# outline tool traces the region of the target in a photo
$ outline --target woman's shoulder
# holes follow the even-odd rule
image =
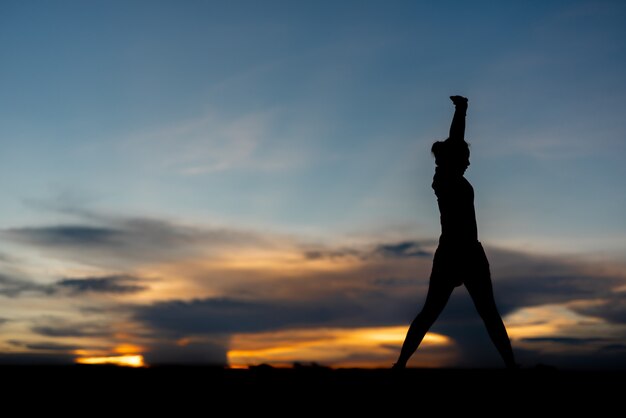
[[[443,185],[454,184],[460,184],[464,179],[464,177],[460,176],[456,176],[445,173],[440,172],[436,172],[433,177],[433,184]]]

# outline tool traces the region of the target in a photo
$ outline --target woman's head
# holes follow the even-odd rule
[[[463,174],[470,164],[469,160],[470,154],[469,145],[464,141],[452,141],[448,140],[435,142],[432,146],[431,151],[435,159],[436,165],[441,168],[453,172]]]

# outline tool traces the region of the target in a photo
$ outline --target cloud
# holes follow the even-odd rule
[[[546,304],[563,303],[583,299],[594,299],[607,296],[612,288],[624,282],[622,278],[607,276],[592,276],[564,271],[562,275],[540,275],[503,278],[494,285],[496,295],[500,302],[499,306],[504,314],[512,311],[520,307],[536,306]]]
[[[225,291],[226,297],[190,300],[172,300],[135,308],[135,318],[158,332],[167,332],[174,335],[255,332],[280,329],[328,326],[351,327],[408,324],[421,307],[427,287],[430,261],[414,254],[421,247],[418,241],[403,241],[397,244],[380,244],[367,248],[303,250],[304,259],[314,263],[325,259],[337,264],[337,269],[307,271],[306,264],[301,265],[300,275],[285,279],[261,277],[257,280],[230,283]],[[560,303],[565,304],[584,299],[597,299],[610,293],[612,288],[624,282],[620,277],[586,274],[575,266],[557,259],[534,258],[526,254],[506,253],[492,250],[491,264],[496,266],[499,275],[494,278],[496,301],[503,316],[524,307]],[[483,325],[464,287],[459,287],[435,325],[436,330],[471,345],[477,333],[486,335]],[[491,343],[485,338],[476,349],[476,353]],[[520,272],[516,263],[526,264],[526,270]],[[233,295],[247,295],[244,299]]]
[[[47,294],[51,293],[52,291],[48,286],[35,283],[34,282],[19,278],[15,278],[0,274],[0,295],[2,295],[11,298],[17,297],[26,292],[42,293]]]
[[[8,342],[15,346],[26,348],[30,350],[41,351],[56,351],[69,353],[70,352],[82,348],[81,346],[68,344],[63,344],[52,342],[37,342],[33,343],[16,340],[12,340]]]
[[[382,256],[389,257],[431,257],[432,253],[424,250],[421,243],[414,241],[406,241],[392,244],[382,244],[377,246],[374,252]]]
[[[124,294],[141,292],[148,287],[136,284],[139,279],[135,277],[122,275],[116,276],[93,277],[85,278],[69,278],[61,280],[56,283],[56,287],[60,289],[67,289],[74,295],[85,293],[103,293]]]
[[[116,322],[123,312],[126,325],[143,331],[130,337],[140,340],[153,362],[223,362],[233,335],[320,329],[346,329],[372,327],[408,326],[425,299],[431,266],[431,240],[403,239],[348,246],[323,243],[314,244],[300,237],[229,228],[181,224],[160,219],[90,216],[90,222],[3,230],[5,238],[36,248],[46,257],[98,266],[97,271],[116,271],[124,273],[68,275],[44,285],[9,274],[0,275],[0,294],[7,296],[45,297],[46,305],[75,309],[79,316],[87,312],[84,307],[67,307],[67,295],[78,298],[105,295],[90,311],[98,314],[98,321],[77,321],[73,316],[34,322],[30,328],[33,335],[64,339],[63,343],[74,345],[73,338],[82,341],[114,339],[116,324],[102,312],[112,312]],[[594,319],[616,335],[614,340],[602,342],[590,327],[578,327],[569,323],[556,323],[553,334],[524,334],[518,342],[521,350],[529,361],[546,358],[544,350],[550,345],[570,354],[573,349],[594,352],[599,356],[612,356],[626,340],[624,333],[615,331],[625,320],[623,293],[615,292],[626,283],[618,268],[599,269],[582,260],[542,257],[522,252],[486,247],[492,271],[496,303],[504,317],[534,307],[549,305],[566,307],[579,314],[578,320]],[[473,366],[499,366],[501,361],[465,289],[459,287],[431,330],[451,339],[461,354],[454,365]],[[37,351],[46,346],[42,342],[23,349]],[[164,277],[147,285],[145,277]],[[550,315],[570,315],[565,311],[553,310]],[[124,297],[139,294],[137,299]],[[190,337],[192,342],[179,343]]]
[[[79,225],[63,225],[59,226],[39,227],[32,227],[9,229],[7,232],[8,236],[16,239],[22,242],[39,246],[55,246],[70,247],[83,246],[92,247],[114,245],[121,235],[121,231],[108,228]]]
[[[626,284],[626,272],[618,266],[612,268],[608,265],[599,266],[583,257],[577,259],[540,256],[517,251],[505,250],[491,247],[486,249],[491,267],[496,299],[502,312],[507,313],[519,308],[551,304],[565,304],[577,301],[592,301],[614,299],[616,311],[622,293],[615,293],[617,289]],[[585,309],[595,309],[600,310],[609,306],[593,306],[589,304],[579,304],[572,308],[581,312]]]
[[[8,240],[24,245],[37,248],[45,255],[93,266],[97,266],[108,270],[132,267],[144,263],[173,261],[184,258],[216,256],[222,253],[243,248],[271,248],[281,245],[282,238],[234,228],[215,228],[184,225],[158,219],[144,218],[124,218],[108,217],[90,213],[91,223],[96,222],[100,225],[84,224],[74,224],[6,229],[0,232]]]
[[[602,318],[606,321],[615,324],[622,324],[626,325],[626,291],[609,295],[604,299],[593,301],[587,304],[581,304],[573,305],[572,309],[584,315]]]
[[[304,250],[304,257],[311,260],[322,259],[358,258],[365,259],[376,257],[389,258],[432,257],[432,253],[423,248],[430,243],[416,240],[409,240],[390,243],[376,244],[371,249],[366,246],[349,248],[323,248]]]
[[[9,277],[4,275],[0,275],[0,294],[11,298],[15,298],[27,293],[31,295],[42,295],[51,296],[66,292],[72,295],[77,295],[91,293],[96,293],[103,294],[107,293],[116,294],[125,294],[138,293],[149,288],[143,285],[137,284],[141,279],[128,275],[116,275],[97,277],[75,278],[68,278],[62,279],[52,284],[41,284],[28,280]]]
[[[364,256],[363,252],[353,248],[345,248],[341,249],[311,249],[303,251],[304,258],[308,260],[339,259],[349,257],[354,257],[361,258]]]
[[[217,299],[210,298],[201,300],[160,302],[147,307],[139,307],[135,314],[135,318],[149,325],[160,332],[164,331],[177,335],[202,334],[226,334],[244,332],[257,332],[284,328],[323,324],[335,319],[340,315],[339,311],[345,311],[347,307],[339,306],[329,306],[323,303],[311,304],[296,303],[287,301],[253,301],[221,298]]]
[[[45,325],[36,325],[31,328],[31,331],[36,334],[48,337],[110,337],[113,333],[109,325],[104,322],[71,322],[60,319],[49,319]]]

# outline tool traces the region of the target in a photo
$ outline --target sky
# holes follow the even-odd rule
[[[342,367],[388,367],[395,361],[408,326],[423,302],[440,229],[438,208],[431,185],[434,165],[429,146],[447,136],[453,108],[448,96],[459,94],[469,97],[466,137],[473,153],[466,176],[474,186],[479,235],[491,264],[495,296],[519,362],[524,366],[544,364],[567,368],[626,368],[626,50],[626,4],[621,1],[312,1],[2,1],[0,10],[0,363],[39,364],[112,362],[119,364],[207,363],[241,367],[264,363],[282,367],[297,362]],[[464,288],[460,286],[410,362],[414,367],[499,367],[503,366]]]

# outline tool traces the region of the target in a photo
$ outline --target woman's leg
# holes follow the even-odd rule
[[[454,288],[454,286],[443,283],[439,280],[431,278],[426,300],[422,309],[412,322],[409,328],[398,359],[393,368],[404,368],[409,359],[417,349],[426,334],[445,306]]]
[[[473,301],[475,306],[485,325],[491,339],[504,361],[506,366],[510,368],[517,367],[509,337],[504,324],[496,306],[490,275],[488,269],[487,272],[483,272],[480,277],[476,277],[465,281],[465,285]]]

